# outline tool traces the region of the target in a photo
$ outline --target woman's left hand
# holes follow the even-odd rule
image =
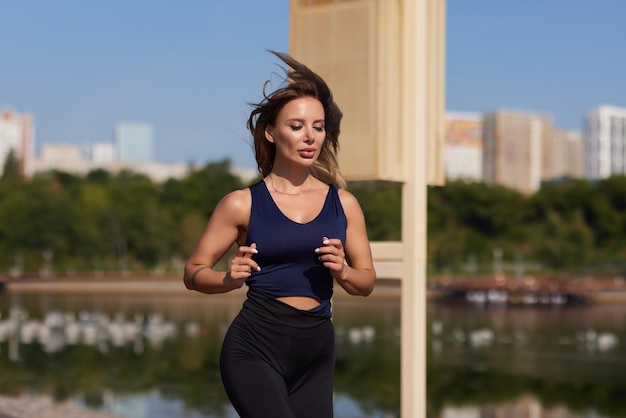
[[[330,270],[330,272],[334,279],[339,280],[344,279],[345,269],[345,254],[343,245],[340,239],[323,237],[322,242],[323,246],[316,248],[315,251],[318,255],[318,258],[323,265]]]

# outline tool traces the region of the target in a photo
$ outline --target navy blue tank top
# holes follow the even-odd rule
[[[314,219],[306,223],[298,223],[284,215],[273,200],[265,182],[261,180],[250,187],[252,198],[252,205],[247,234],[246,245],[256,242],[258,253],[252,257],[261,266],[261,271],[254,271],[245,283],[250,287],[274,297],[295,296],[305,296],[317,299],[321,304],[306,312],[331,317],[331,299],[333,292],[333,279],[328,269],[323,266],[314,250],[322,245],[323,237],[339,238],[345,246],[347,224],[347,220],[338,195],[338,188],[335,184],[330,185],[322,210]]]

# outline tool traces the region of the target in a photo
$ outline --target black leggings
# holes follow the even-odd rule
[[[335,356],[335,341],[333,325],[330,319],[299,310],[251,288],[241,311],[233,321],[225,337],[221,352],[220,365],[223,384],[231,403],[242,418],[329,418],[333,416],[333,380]]]

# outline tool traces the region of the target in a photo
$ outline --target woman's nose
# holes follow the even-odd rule
[[[308,127],[306,130],[306,132],[305,141],[310,142],[314,141],[314,131],[313,127]]]

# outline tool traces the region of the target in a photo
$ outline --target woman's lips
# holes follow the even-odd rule
[[[307,149],[302,149],[298,151],[299,155],[304,158],[314,158],[316,154],[316,149],[312,148],[305,148]]]

